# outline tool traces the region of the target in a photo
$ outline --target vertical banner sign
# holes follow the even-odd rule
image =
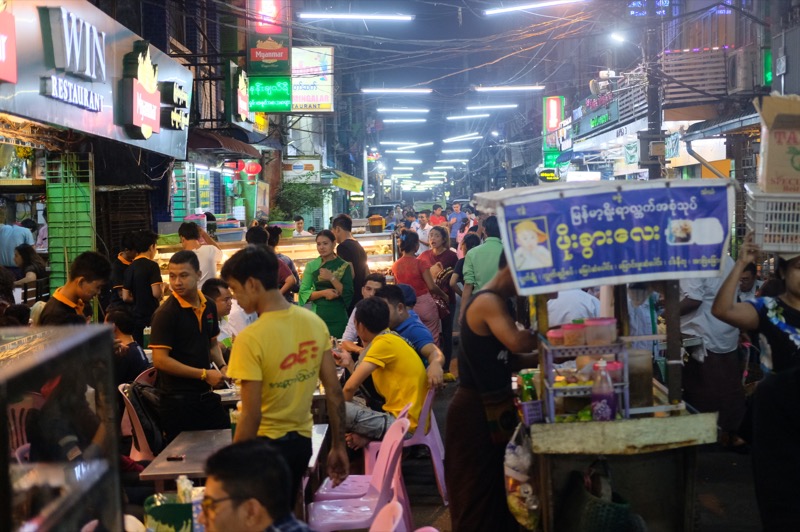
[[[141,139],[149,139],[152,134],[160,132],[161,110],[161,94],[158,88],[158,66],[153,64],[151,59],[149,41],[137,41],[134,45],[134,51],[125,55],[123,77],[121,81],[122,107],[123,120],[129,135],[134,138]]]
[[[530,295],[603,285],[646,281],[719,276],[728,249],[734,202],[734,188],[728,180],[706,179],[701,181],[617,182],[613,184],[570,185],[505,200],[498,210],[504,246],[520,295]]]
[[[17,62],[15,20],[13,14],[6,10],[6,2],[1,0],[0,11],[0,82],[17,83]]]
[[[252,131],[254,118],[250,113],[249,92],[249,79],[245,70],[239,67],[234,62],[228,62],[225,66],[226,89],[225,94],[225,117],[228,122],[248,131]]]
[[[292,60],[292,110],[304,112],[333,112],[333,47],[312,47],[306,48],[294,47],[291,54]]]
[[[248,25],[247,40],[247,51],[248,71],[251,76],[278,75],[291,75],[290,60],[291,37],[290,32],[290,0],[247,0]]]
[[[543,113],[545,141],[545,147],[552,149],[558,147],[558,132],[560,123],[564,120],[564,96],[548,96],[543,99]]]

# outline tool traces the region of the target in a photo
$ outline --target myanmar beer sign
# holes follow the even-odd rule
[[[134,45],[134,51],[125,56],[124,61],[122,87],[122,104],[124,124],[131,137],[142,139],[149,139],[152,134],[160,132],[161,108],[160,110],[161,94],[158,88],[158,66],[153,64],[151,59],[149,41],[137,41]]]

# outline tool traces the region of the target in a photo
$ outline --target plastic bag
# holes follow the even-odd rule
[[[508,506],[512,514],[520,525],[529,530],[537,530],[541,515],[540,503],[535,483],[531,481],[534,465],[531,439],[525,426],[520,422],[506,448],[504,462],[505,483]]]

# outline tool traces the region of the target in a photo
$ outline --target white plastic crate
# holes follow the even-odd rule
[[[762,193],[755,184],[746,184],[746,223],[748,232],[754,232],[754,242],[767,252],[800,252],[800,194],[786,194]]]

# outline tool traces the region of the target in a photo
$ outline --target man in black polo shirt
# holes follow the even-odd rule
[[[150,230],[141,230],[134,233],[132,243],[137,254],[125,272],[122,293],[122,297],[125,302],[133,305],[134,327],[133,338],[140,346],[149,347],[143,343],[143,329],[151,324],[152,316],[159,306],[163,293],[161,273],[159,266],[153,259],[156,253],[158,235]]]
[[[103,256],[95,252],[83,252],[71,264],[69,274],[69,281],[63,286],[55,290],[52,296],[43,309],[39,319],[38,325],[60,325],[68,323],[75,323],[75,316],[84,316],[84,306],[94,298],[108,281],[111,269],[109,261]]]
[[[198,256],[192,251],[183,250],[174,254],[169,261],[168,270],[172,296],[158,308],[152,319],[150,346],[153,352],[153,362],[158,371],[157,386],[161,393],[160,414],[162,426],[169,442],[182,431],[221,429],[230,427],[229,416],[221,404],[219,396],[211,390],[225,379],[225,366],[216,337],[219,333],[218,319],[215,305],[207,300],[197,288],[200,276]],[[221,370],[209,369],[213,360]]]
[[[339,214],[334,218],[331,226],[337,242],[336,254],[344,260],[351,263],[353,268],[353,296],[350,307],[348,309],[348,314],[352,312],[358,302],[362,299],[361,290],[370,272],[367,261],[368,261],[366,253],[361,245],[352,235],[352,220],[348,214]]]

